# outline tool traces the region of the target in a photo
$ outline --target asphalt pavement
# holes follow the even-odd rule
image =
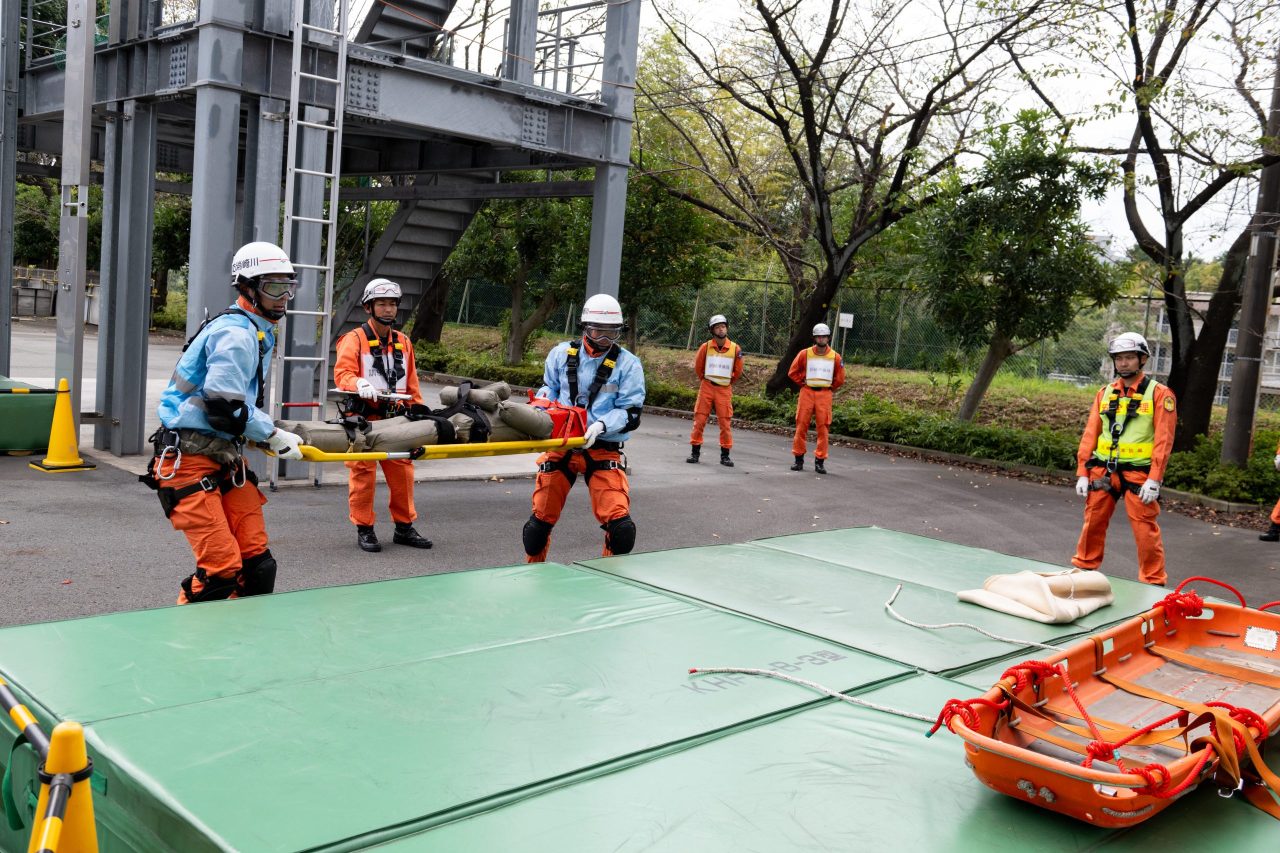
[[[637,552],[738,542],[781,534],[872,525],[1067,566],[1080,529],[1082,506],[1069,484],[1050,485],[848,447],[832,447],[825,477],[813,472],[811,454],[804,472],[792,472],[789,436],[735,429],[734,468],[719,466],[714,424],[700,465],[687,464],[689,420],[648,413],[626,450],[631,469],[632,514],[638,526]],[[179,581],[194,568],[184,537],[169,526],[153,493],[135,479],[147,461],[141,457],[116,458],[93,450],[89,427],[82,433],[81,454],[99,465],[93,471],[47,474],[29,468],[25,457],[0,456],[0,626],[173,604]],[[267,492],[266,524],[280,567],[278,591],[517,564],[525,560],[519,534],[530,510],[532,455],[419,462],[418,530],[436,542],[425,552],[391,544],[385,487],[380,484],[376,502],[384,551],[375,555],[359,551],[346,510],[345,469],[334,464],[319,488],[297,481]],[[1258,542],[1255,531],[1222,527],[1170,512],[1161,515],[1171,583],[1199,574],[1234,583],[1253,604],[1280,598],[1280,545]],[[553,535],[549,559],[563,563],[599,555],[603,535],[591,514],[586,490],[579,482]],[[48,385],[53,361],[52,338],[30,323],[15,324],[14,378]],[[1128,526],[1119,514],[1111,527],[1104,572],[1136,580],[1136,553]],[[181,340],[152,339],[147,396],[158,395],[171,372]]]

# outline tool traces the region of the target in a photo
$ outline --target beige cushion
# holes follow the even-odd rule
[[[956,594],[959,600],[1035,621],[1054,624],[1071,622],[1113,602],[1114,596],[1108,579],[1102,572],[1079,569],[1050,573],[1039,573],[1028,571],[988,577],[980,589],[960,591]]]

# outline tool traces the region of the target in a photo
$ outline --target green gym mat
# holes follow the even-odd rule
[[[869,527],[775,537],[752,541],[752,545],[767,547],[894,579],[899,579],[952,593],[981,586],[982,580],[991,575],[1021,572],[1060,572],[1071,567],[1011,556],[990,550],[965,546],[927,537]],[[1074,624],[1091,629],[1114,623],[1117,613],[1128,614],[1148,609],[1165,596],[1169,590],[1113,577],[1111,581],[1115,599],[1113,604],[1078,619]],[[975,609],[973,605],[956,603],[963,610]]]
[[[948,698],[976,697],[1021,650],[967,631],[930,632],[892,621],[882,605],[899,580],[905,585],[895,607],[919,622],[967,620],[1008,636],[1039,640],[1087,632],[1085,625],[1046,626],[955,602],[954,590],[980,585],[987,574],[1045,565],[882,530],[865,528],[589,561],[585,566],[516,566],[0,629],[0,672],[46,727],[63,718],[84,722],[95,767],[95,805],[103,853],[170,851],[549,851],[983,850],[1005,842],[1035,851],[1182,849],[1194,845],[1248,852],[1275,849],[1275,821],[1204,786],[1152,821],[1122,833],[1098,830],[988,791],[966,768],[960,740],[946,732],[925,740],[930,723],[839,703],[792,683],[735,675],[689,676],[689,666],[775,668],[931,720]],[[35,790],[32,753],[21,747],[9,757],[20,811],[29,821]],[[1144,608],[1162,592],[1115,580],[1119,601],[1100,617],[1109,623]],[[0,828],[1,853],[26,850],[26,833]]]
[[[1276,850],[1277,822],[1239,800],[1225,801],[1204,785],[1152,820],[1125,830],[1101,830],[988,790],[966,767],[961,740],[944,730],[926,740],[927,723],[829,700],[821,706],[762,726],[756,726],[625,771],[594,779],[375,848],[390,853],[502,850],[511,853],[608,850],[612,853],[715,853],[833,851],[935,851],[939,853],[981,853],[995,849],[1050,853],[1104,849],[1122,851],[1230,850],[1234,853],[1267,853]],[[970,695],[966,686],[924,674],[858,695],[881,706],[933,717],[949,697]]]
[[[575,568],[544,564],[409,579],[11,628],[0,631],[0,672],[44,723],[69,718],[84,722],[101,792],[94,798],[105,850],[278,851],[355,849],[583,776],[609,772],[814,702],[818,697],[783,684],[747,687],[745,677],[691,680],[690,665],[729,661],[815,673],[846,690],[905,675],[907,668],[807,636],[692,604]],[[19,750],[18,785],[32,787],[29,751]],[[4,850],[25,849],[18,835],[3,836]]]
[[[1044,625],[956,600],[956,591],[979,587],[989,574],[1062,568],[876,528],[857,528],[769,539],[742,545],[718,545],[584,561],[582,566],[816,636],[930,672],[945,673],[1002,657],[1018,647],[963,628],[926,630],[902,623],[889,615],[884,606],[900,583],[903,587],[893,605],[898,614],[920,625],[964,621],[1006,638],[1042,643],[1073,637],[1147,607],[1165,591],[1121,579],[1111,579],[1120,604],[1102,608],[1086,620],[1062,625]]]

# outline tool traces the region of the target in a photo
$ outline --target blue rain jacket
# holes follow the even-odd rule
[[[231,306],[245,311],[249,318],[236,314],[226,314],[216,317],[198,333],[177,363],[170,383],[162,394],[157,411],[161,422],[169,429],[193,429],[229,440],[238,438],[211,428],[206,415],[204,401],[211,398],[248,402],[250,412],[244,435],[248,441],[263,441],[276,429],[269,414],[254,407],[258,392],[256,363],[259,357],[258,334],[263,334],[262,372],[265,380],[275,342],[274,327],[271,321],[248,310],[241,303]]]
[[[605,441],[624,442],[630,434],[622,431],[627,419],[626,409],[642,406],[645,398],[645,382],[642,364],[636,356],[624,348],[620,348],[615,367],[607,382],[603,385],[588,410],[588,424],[598,421],[604,422],[605,430],[600,439]],[[536,394],[564,405],[586,405],[585,399],[603,356],[591,357],[585,345],[579,340],[578,392],[581,398],[579,402],[570,401],[567,365],[567,352],[571,342],[560,343],[548,353],[544,367],[543,385]]]

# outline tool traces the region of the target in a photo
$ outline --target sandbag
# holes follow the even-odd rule
[[[552,418],[544,409],[504,399],[499,405],[497,414],[501,423],[516,430],[532,439],[545,439],[551,437],[553,426]],[[497,433],[498,425],[494,425],[494,432]]]
[[[535,437],[522,431],[512,426],[501,422],[494,422],[491,427],[491,433],[488,441],[495,442],[518,441],[528,441]]]
[[[437,444],[439,440],[435,422],[430,420],[413,421],[406,417],[401,416],[371,422],[371,428],[366,440],[367,450],[379,452],[401,452],[411,450],[417,447]]]
[[[499,402],[509,399],[511,392],[509,385],[504,382],[497,382],[482,388],[471,388],[467,401],[487,412],[493,413],[498,411]],[[445,408],[455,406],[458,400],[458,388],[453,386],[443,388],[440,392],[440,401]]]
[[[347,431],[339,424],[332,424],[321,421],[281,421],[274,422],[277,428],[297,434],[302,438],[302,443],[327,453],[360,452],[366,450],[365,437],[360,431],[356,431],[354,444],[349,438]]]

